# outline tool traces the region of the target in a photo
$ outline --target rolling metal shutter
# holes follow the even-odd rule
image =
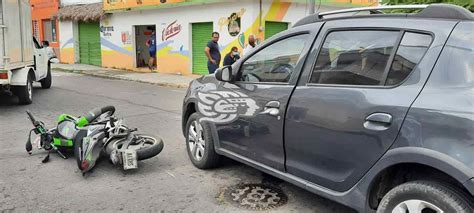
[[[98,22],[87,23],[81,22],[79,24],[79,41],[80,63],[83,64],[88,64],[92,65],[101,66],[101,54],[100,31],[100,27]]]
[[[265,24],[265,39],[267,39],[276,34],[280,32],[284,31],[288,29],[288,23],[282,22],[278,22],[266,21]]]
[[[207,23],[196,23],[192,24],[192,73],[195,74],[202,74],[200,75],[208,74],[207,63],[208,60],[204,52],[204,50],[211,38],[211,35],[213,31],[213,22]]]

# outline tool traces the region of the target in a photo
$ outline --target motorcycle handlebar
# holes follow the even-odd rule
[[[115,111],[115,107],[113,106],[107,106],[100,108],[96,108],[92,110],[85,116],[84,116],[89,123],[93,121],[101,115],[107,112],[110,112],[111,114],[112,115]]]
[[[36,119],[34,117],[31,113],[31,112],[27,110],[26,112],[30,120],[35,127],[36,127],[37,123]]]

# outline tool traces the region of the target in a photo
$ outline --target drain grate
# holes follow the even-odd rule
[[[226,201],[237,207],[249,210],[267,210],[282,206],[286,204],[288,200],[287,196],[283,192],[280,188],[272,185],[264,184],[238,184],[227,189],[224,194]]]

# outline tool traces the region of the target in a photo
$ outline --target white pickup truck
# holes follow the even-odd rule
[[[30,5],[28,0],[0,0],[0,92],[4,92],[18,96],[20,104],[28,104],[32,103],[33,87],[33,82],[40,82],[43,89],[50,88],[52,83],[52,78],[50,68],[50,59],[47,53],[47,49],[42,47],[34,38],[32,34],[31,15]]]

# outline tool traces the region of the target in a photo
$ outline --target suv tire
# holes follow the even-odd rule
[[[209,169],[218,166],[220,160],[220,156],[215,152],[213,139],[209,125],[206,122],[202,123],[198,120],[202,117],[197,113],[193,113],[189,118],[186,125],[185,138],[186,136],[186,147],[189,159],[190,159],[194,166],[200,169]],[[190,136],[195,134],[195,137]],[[195,142],[197,138],[198,142]]]
[[[417,211],[411,211],[407,206],[419,207],[435,210],[446,212],[471,213],[472,209],[464,198],[462,193],[435,182],[425,181],[415,181],[402,184],[389,191],[383,198],[377,210],[377,213],[395,212],[396,209],[401,210],[397,212],[419,213],[424,212],[422,208]]]

